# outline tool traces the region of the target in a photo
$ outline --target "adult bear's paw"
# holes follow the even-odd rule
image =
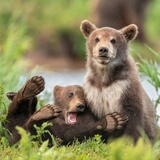
[[[121,114],[116,113],[112,113],[107,115],[103,118],[102,117],[101,124],[102,125],[98,125],[97,128],[98,129],[103,129],[108,132],[113,132],[113,131],[122,129],[126,124],[128,120],[128,116]]]

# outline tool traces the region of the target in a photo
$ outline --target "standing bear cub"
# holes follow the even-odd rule
[[[85,136],[87,138],[94,136],[94,134],[100,134],[106,140],[113,134],[121,132],[125,127],[126,123],[128,120],[127,116],[114,113],[104,116],[101,120],[97,120],[95,117],[85,105],[85,99],[83,89],[81,86],[75,85],[65,87],[59,86],[54,87],[54,97],[55,101],[54,104],[49,104],[40,108],[37,112],[36,109],[37,100],[36,95],[43,91],[44,87],[44,81],[43,77],[39,76],[35,76],[28,80],[25,84],[17,93],[11,92],[8,93],[7,96],[11,101],[8,111],[7,120],[5,127],[13,134],[9,136],[9,142],[11,145],[17,142],[21,138],[17,131],[15,127],[17,126],[21,126],[33,135],[35,135],[36,131],[33,125],[41,126],[43,122],[49,121],[53,125],[47,128],[53,136],[61,139],[63,144],[72,143],[76,138],[80,141],[85,140]],[[46,132],[41,139],[45,140],[49,139],[52,146],[51,136]]]
[[[125,129],[124,134],[131,136],[134,140],[136,142],[140,136],[140,129],[143,129],[149,138],[151,142],[154,142],[157,136],[157,132],[156,113],[152,103],[142,87],[139,77],[137,67],[134,61],[131,57],[127,52],[128,42],[132,40],[137,36],[138,30],[136,25],[132,24],[123,28],[119,30],[107,27],[102,28],[98,28],[93,24],[87,20],[84,20],[81,25],[80,29],[87,40],[86,46],[87,50],[87,70],[86,77],[84,85],[84,90],[88,107],[90,108],[93,114],[99,118],[99,119],[108,114],[113,112],[117,112],[128,116],[129,120]]]

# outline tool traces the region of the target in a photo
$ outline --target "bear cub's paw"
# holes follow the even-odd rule
[[[58,107],[53,105],[47,104],[49,105],[47,105],[43,107],[35,113],[32,117],[32,119],[37,121],[42,120],[49,120],[54,118],[59,117],[62,110]]]
[[[108,132],[113,132],[114,130],[118,130],[122,129],[125,124],[126,126],[126,124],[128,120],[128,116],[122,115],[124,114],[113,113],[111,114],[106,116],[106,120],[107,124],[106,129]]]
[[[98,125],[97,128],[98,129],[103,129],[107,131],[108,132],[114,132],[116,130],[124,129],[122,128],[127,124],[128,118],[128,116],[121,114],[116,113],[112,113],[107,115],[106,116],[106,117],[102,119],[102,123],[103,123],[102,125]]]
[[[45,86],[44,78],[40,76],[35,76],[33,77],[26,82],[26,83],[18,93],[18,96],[20,96],[19,98],[20,100],[23,99],[25,100],[26,98],[26,100],[34,97],[44,90],[44,84]]]

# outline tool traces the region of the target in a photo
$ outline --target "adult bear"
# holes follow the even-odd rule
[[[116,114],[118,113],[113,113],[103,117],[101,120],[97,120],[93,115],[88,108],[85,108],[85,99],[83,89],[81,86],[75,85],[65,87],[57,86],[55,87],[54,92],[55,102],[53,106],[49,104],[36,111],[36,107],[37,101],[36,95],[43,91],[44,87],[44,81],[43,77],[35,76],[28,80],[24,86],[16,93],[10,92],[7,94],[8,98],[12,101],[10,105],[8,110],[7,121],[5,127],[13,134],[9,138],[9,143],[12,144],[16,143],[20,138],[20,136],[15,128],[17,126],[21,126],[32,134],[36,134],[36,129],[32,126],[35,124],[41,126],[42,123],[47,121],[52,123],[52,126],[47,128],[52,135],[62,140],[62,144],[66,144],[71,143],[75,140],[75,138],[81,142],[86,138],[92,137],[96,134],[100,134],[106,141],[111,134],[116,135],[117,133],[122,131],[128,119],[127,116]],[[45,140],[49,139],[52,146],[52,140],[49,134],[45,133],[41,139]]]

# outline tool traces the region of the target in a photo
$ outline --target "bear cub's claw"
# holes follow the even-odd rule
[[[45,86],[44,78],[40,76],[35,76],[33,77],[26,82],[26,83],[18,93],[20,101],[22,99],[29,99],[34,97],[44,90],[44,84]]]
[[[35,121],[42,120],[49,120],[57,117],[60,116],[61,111],[62,111],[59,107],[52,105],[49,104],[43,107],[35,113],[32,117],[32,119],[37,120]]]

